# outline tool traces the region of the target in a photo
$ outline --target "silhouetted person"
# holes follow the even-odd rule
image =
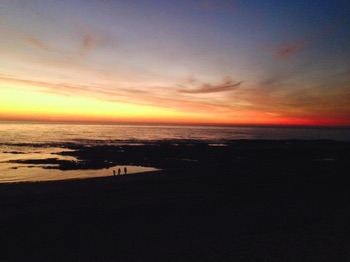
[[[114,169],[113,171],[113,176],[117,175],[116,174],[116,171]]]
[[[125,176],[127,173],[127,169],[128,168],[124,167],[124,172]]]
[[[118,171],[118,175],[122,174],[121,173],[121,169],[119,167]]]

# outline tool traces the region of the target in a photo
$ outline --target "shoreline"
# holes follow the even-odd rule
[[[78,180],[85,179],[100,178],[122,176],[126,176],[143,173],[147,174],[147,173],[160,171],[160,169],[150,167],[134,166],[127,165],[119,166],[114,166],[106,168],[100,169],[75,169],[69,170],[51,169],[45,169],[39,165],[37,166],[25,167],[25,166],[17,168],[13,171],[19,172],[21,173],[11,177],[10,175],[0,177],[0,184],[15,183],[27,183],[48,182],[70,180]],[[124,169],[123,168],[127,168],[127,174],[122,173],[118,176],[118,168]],[[114,176],[114,170],[116,173]]]
[[[306,125],[300,124],[258,124],[254,123],[240,124],[216,123],[193,123],[171,122],[110,122],[101,121],[103,122],[95,121],[73,121],[39,120],[25,120],[27,119],[12,120],[0,119],[0,124],[36,124],[71,125],[105,125],[128,126],[165,126],[204,127],[264,127],[295,128],[293,127],[300,128],[346,128],[346,129],[350,128],[350,125],[331,125],[304,124]]]
[[[139,167],[143,167],[145,172],[149,169],[171,170],[178,168],[194,168],[203,166],[210,167],[219,163],[226,168],[234,168],[234,164],[252,161],[266,161],[270,162],[289,161],[293,159],[300,162],[321,161],[343,161],[350,146],[350,142],[343,142],[328,140],[237,140],[215,143],[207,141],[189,140],[167,140],[165,141],[126,141],[121,145],[110,144],[104,145],[88,145],[73,143],[48,144],[34,145],[38,150],[42,147],[47,148],[54,147],[54,152],[45,154],[47,158],[41,158],[40,154],[31,157],[20,151],[7,151],[3,153],[12,154],[14,159],[2,162],[3,166],[1,172],[6,173],[3,165],[7,165],[7,173],[14,175],[13,179],[21,180],[20,176],[16,179],[16,173],[23,175],[23,180],[32,181],[40,178],[36,174],[51,176],[48,180],[60,179],[60,175],[66,179],[79,177],[79,173],[87,173],[83,177],[96,176],[108,176],[112,168],[128,166],[137,170],[131,172],[142,172]],[[34,178],[31,178],[31,174],[35,174]],[[223,158],[219,158],[221,154]]]

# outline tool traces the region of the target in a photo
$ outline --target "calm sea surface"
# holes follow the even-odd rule
[[[221,127],[195,126],[167,126],[145,125],[100,125],[68,124],[5,122],[0,122],[0,144],[33,143],[53,143],[57,142],[92,143],[96,142],[101,143],[109,143],[125,141],[182,140],[196,140],[216,142],[221,142],[229,140],[246,139],[307,139],[327,139],[341,141],[350,141],[350,128],[323,128],[301,127]]]
[[[54,180],[73,178],[79,178],[110,175],[114,167],[109,169],[86,171],[82,172],[77,170],[63,171],[52,169],[44,169],[44,165],[29,166],[12,162],[17,160],[54,158],[68,160],[75,160],[71,157],[63,156],[56,154],[68,150],[61,145],[67,143],[73,143],[83,145],[116,145],[128,143],[144,143],[158,141],[183,141],[194,140],[217,144],[232,140],[245,139],[253,140],[258,139],[281,140],[294,139],[311,140],[326,139],[340,141],[350,141],[350,128],[322,128],[300,127],[222,127],[196,126],[177,126],[137,125],[104,125],[82,124],[47,123],[9,122],[0,122],[0,182],[31,181]],[[151,168],[128,166],[129,173],[134,173],[155,170]]]

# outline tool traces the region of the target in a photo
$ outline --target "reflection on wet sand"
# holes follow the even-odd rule
[[[160,170],[152,167],[134,166],[129,165],[123,166],[114,166],[109,168],[101,169],[93,170],[95,169],[79,170],[64,170],[55,169],[50,165],[31,166],[20,164],[15,165],[17,166],[2,165],[1,169],[0,178],[0,183],[17,182],[52,181],[57,180],[76,179],[80,179],[98,177],[104,177],[113,176],[113,170],[118,170],[118,167],[127,168],[127,175],[132,174],[141,173]],[[125,175],[123,172],[119,175]]]

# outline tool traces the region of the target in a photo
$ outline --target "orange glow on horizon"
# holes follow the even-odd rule
[[[152,117],[99,117],[75,115],[61,115],[39,114],[34,115],[26,114],[6,114],[0,113],[0,121],[27,121],[50,122],[86,123],[134,124],[158,124],[201,125],[255,125],[288,126],[327,126],[331,127],[342,126],[350,126],[349,121],[334,121],[302,119],[285,118],[258,120],[242,121],[217,121],[217,119],[203,118],[204,119],[186,117],[188,118]]]
[[[100,100],[90,97],[65,96],[61,95],[39,92],[30,91],[26,89],[21,89],[21,83],[16,86],[12,82],[14,89],[6,88],[0,90],[0,120],[29,121],[83,122],[108,123],[182,124],[242,125],[284,125],[291,126],[295,125],[299,126],[303,125],[308,126],[350,126],[350,120],[345,119],[327,118],[318,117],[313,119],[311,118],[300,118],[288,116],[282,116],[251,110],[242,110],[229,113],[218,113],[218,106],[213,106],[210,112],[210,105],[202,111],[197,108],[202,104],[190,103],[186,103],[186,110],[179,105],[170,107],[158,106],[149,106],[136,104],[117,102],[111,102]]]

